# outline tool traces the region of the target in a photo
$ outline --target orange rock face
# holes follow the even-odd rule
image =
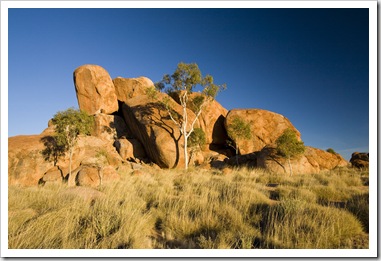
[[[130,131],[140,142],[143,146],[148,157],[156,164],[163,168],[171,168],[184,166],[183,141],[184,140],[180,132],[179,128],[171,119],[168,112],[165,107],[160,101],[164,99],[167,95],[163,93],[158,93],[158,98],[154,100],[150,99],[147,95],[141,95],[127,100],[122,107],[124,118]],[[177,115],[182,115],[182,110],[183,108],[170,98],[173,111],[173,118]],[[188,119],[190,123],[195,117],[194,113],[188,109]]]
[[[54,163],[52,159],[46,161],[42,152],[46,147],[43,138],[47,136],[46,131],[39,135],[17,136],[8,138],[8,182],[10,185],[15,184],[26,186],[37,186],[40,180],[45,181],[59,180],[58,173],[53,173],[54,167]],[[72,164],[72,170],[76,169],[84,162],[90,162],[103,165],[111,165],[114,169],[122,164],[122,159],[109,141],[95,137],[89,136],[81,136],[74,148]],[[56,165],[60,167],[63,177],[67,177],[69,170],[69,159],[68,153],[64,156],[60,157]]]
[[[118,110],[118,103],[114,85],[111,78],[108,73],[105,69],[97,65],[84,65],[77,68],[74,72],[74,80],[75,88],[79,106],[80,109],[83,110],[92,115],[93,114],[100,113],[110,114]]]
[[[348,163],[341,155],[337,154],[333,154],[320,149],[315,148],[306,146],[306,149],[304,154],[295,157],[291,159],[291,165],[293,174],[311,174],[318,173],[322,171],[331,170],[337,167],[343,167],[348,165]],[[280,174],[282,173],[286,174],[290,174],[290,169],[288,163],[286,159],[276,154],[276,149],[270,146],[267,146],[260,151],[257,156],[257,167],[264,168],[271,172]]]
[[[117,99],[124,102],[131,98],[141,95],[145,95],[146,93],[147,88],[152,87],[154,87],[154,83],[148,78],[146,77],[130,78],[126,78],[118,77],[112,80],[115,87],[115,91],[117,96]]]
[[[43,142],[40,140],[45,136],[41,135],[29,135],[27,136],[16,136],[8,138],[8,184],[16,184],[26,186],[36,186],[39,181],[48,170],[52,169],[54,165],[53,161],[45,161],[41,152],[45,149]]]
[[[94,120],[95,124],[94,129],[92,135],[111,142],[112,144],[116,138],[119,138],[123,136],[128,136],[126,123],[122,117],[115,115],[109,115],[101,113],[94,115]]]
[[[48,182],[48,183],[52,182],[53,183],[59,183],[63,181],[63,174],[61,169],[57,166],[55,166],[47,171],[44,175],[41,181],[44,183]]]
[[[226,116],[228,112],[222,105],[215,100],[213,100],[206,103],[202,109],[202,111],[198,119],[199,126],[205,131],[206,143],[209,147],[213,147],[213,145],[225,145],[228,138],[224,124]],[[189,103],[187,104],[188,108],[194,112],[196,112],[196,110],[192,104],[192,100],[193,100],[197,97],[203,95],[200,93],[192,93],[188,95]],[[177,93],[173,93],[172,96],[176,102],[180,104],[180,100]]]
[[[100,184],[101,180],[100,175],[100,171],[98,168],[89,166],[86,166],[82,168],[78,173],[75,180],[77,186],[81,186],[98,187]]]
[[[116,148],[121,157],[125,160],[136,159],[142,159],[146,158],[146,154],[144,149],[140,142],[136,139],[119,139],[115,141],[114,145]]]
[[[307,159],[312,165],[316,164],[319,165],[319,169],[322,170],[329,170],[333,169],[337,167],[343,167],[348,165],[348,162],[339,154],[330,153],[326,151],[319,149],[310,147],[306,147],[306,151],[304,155]]]
[[[279,136],[281,136],[286,129],[289,128],[295,131],[299,140],[301,140],[300,136],[300,132],[295,128],[287,118],[282,115],[270,111],[259,109],[234,109],[229,111],[226,117],[225,124],[227,130],[235,117],[239,118],[250,124],[250,129],[252,136],[250,140],[233,141],[239,144],[241,154],[247,154],[252,152],[259,151],[267,145],[273,144]]]

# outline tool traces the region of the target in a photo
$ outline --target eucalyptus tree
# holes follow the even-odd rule
[[[203,76],[197,64],[193,63],[187,64],[182,62],[178,64],[174,73],[170,75],[168,74],[164,75],[162,80],[154,86],[159,90],[165,89],[169,93],[177,93],[179,97],[179,102],[182,107],[182,111],[179,117],[175,116],[168,99],[163,102],[171,119],[179,129],[181,134],[184,138],[184,151],[185,169],[188,169],[188,139],[195,129],[195,125],[206,104],[214,99],[218,93],[220,91],[226,88],[226,84],[219,85],[215,84],[212,76],[210,75]],[[189,95],[195,91],[196,87],[200,87],[202,95],[196,95],[190,102]],[[190,119],[187,108],[191,102],[192,108],[195,114],[195,119]]]
[[[234,117],[231,122],[227,127],[227,132],[229,137],[233,139],[235,144],[236,155],[237,165],[238,165],[239,144],[240,142],[244,140],[248,140],[252,137],[250,128],[250,124],[246,122],[242,119],[239,117]]]
[[[304,153],[305,149],[304,143],[303,141],[299,141],[294,131],[288,128],[283,133],[276,141],[277,149],[278,154],[286,158],[287,159],[290,171],[290,176],[292,176],[292,168],[290,159],[296,156]]]
[[[84,111],[77,110],[73,108],[70,108],[64,111],[60,111],[55,114],[52,121],[55,127],[55,139],[58,145],[63,148],[64,152],[69,152],[69,178],[71,175],[71,169],[73,150],[80,134],[89,135],[94,125],[94,118],[88,114]]]

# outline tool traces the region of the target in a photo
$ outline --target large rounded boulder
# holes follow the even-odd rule
[[[23,186],[34,186],[38,184],[40,179],[50,170],[54,167],[54,159],[48,160],[49,159],[48,155],[43,155],[42,151],[43,151],[48,147],[43,144],[50,144],[51,142],[50,136],[40,135],[21,135],[21,136],[8,137],[8,184],[11,185],[15,184]]]
[[[114,144],[115,147],[121,157],[125,160],[130,160],[134,161],[139,160],[143,160],[146,158],[146,154],[144,148],[141,144],[137,139],[133,139],[121,138],[122,139],[117,139]]]
[[[79,106],[80,109],[90,114],[95,114],[101,112],[107,114],[112,114],[118,110],[118,103],[114,85],[110,76],[106,70],[100,66],[96,65],[84,65],[77,68],[74,72],[74,83]]]
[[[267,145],[274,144],[277,138],[282,135],[285,130],[289,128],[295,132],[299,140],[301,140],[300,133],[292,124],[287,118],[280,114],[265,110],[261,109],[233,109],[228,112],[225,122],[225,126],[229,134],[229,126],[231,126],[234,119],[238,118],[242,120],[250,125],[251,138],[247,140],[243,139],[239,140],[235,140],[231,137],[232,139],[239,147],[241,154],[247,154],[252,152],[259,151]]]
[[[364,168],[368,168],[369,166],[369,153],[367,153],[354,152],[351,156],[350,162],[352,166],[353,167],[361,169]]]
[[[293,157],[290,161],[293,174],[311,174],[318,173],[324,171],[331,170],[338,167],[344,167],[348,165],[348,163],[341,155],[337,154],[330,153],[323,150],[307,146],[306,145],[304,154]],[[272,146],[265,146],[261,151],[256,153],[255,156],[257,166],[255,167],[263,168],[273,173],[284,174],[290,174],[290,169],[286,158],[280,156],[277,152],[276,148]]]
[[[154,83],[148,78],[146,77],[130,78],[126,78],[118,77],[112,80],[115,87],[115,91],[117,96],[117,99],[124,102],[132,98],[140,95],[144,95],[146,94],[146,90],[151,87],[154,87]]]
[[[148,158],[162,168],[172,168],[184,166],[184,155],[183,151],[184,143],[184,137],[181,135],[179,127],[171,118],[171,116],[179,121],[181,118],[183,108],[165,93],[157,93],[157,98],[151,98],[147,95],[139,95],[127,100],[122,106],[122,110],[125,121],[128,122],[127,126],[129,130],[134,136],[143,146]],[[164,99],[168,99],[172,111],[170,115],[163,102]],[[191,110],[187,110],[189,123],[196,117]],[[199,127],[197,123],[195,127]]]
[[[94,116],[94,128],[92,134],[92,135],[111,142],[112,143],[113,143],[115,139],[125,136],[128,136],[129,134],[127,131],[127,127],[123,117],[116,115],[106,115],[108,114],[99,113]]]
[[[222,145],[225,145],[228,138],[224,124],[226,116],[228,112],[222,105],[215,100],[211,100],[206,102],[202,109],[200,116],[199,114],[198,122],[200,127],[205,133],[206,143],[210,149],[218,148]],[[197,110],[192,101],[204,94],[193,92],[195,93],[188,94],[188,101],[187,107],[195,113],[197,113]],[[180,99],[179,97],[180,93],[176,92],[171,94],[172,98],[178,103],[180,104]]]

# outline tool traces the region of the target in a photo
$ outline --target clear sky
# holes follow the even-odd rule
[[[8,57],[9,61],[8,110],[8,135],[39,134],[45,129],[49,120],[56,112],[72,107],[78,107],[73,80],[73,70],[84,64],[97,64],[106,69],[112,78],[120,76],[127,78],[145,76],[156,82],[165,74],[173,72],[180,61],[197,63],[203,74],[212,74],[217,84],[227,83],[227,89],[218,95],[217,99],[226,109],[241,108],[259,108],[285,115],[301,133],[304,144],[322,149],[333,148],[348,160],[353,151],[368,151],[369,137],[369,42],[368,9],[253,9],[9,9]]]

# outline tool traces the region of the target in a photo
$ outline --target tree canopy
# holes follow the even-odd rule
[[[77,141],[79,135],[89,135],[94,125],[94,118],[88,114],[84,111],[77,110],[73,108],[70,108],[64,111],[60,111],[55,114],[52,120],[55,127],[56,134],[54,138],[57,143],[57,145],[64,149],[64,152],[69,151],[69,176],[71,176],[71,164],[72,160],[73,148]]]
[[[84,111],[77,110],[73,108],[70,108],[64,111],[60,111],[55,114],[52,121],[55,126],[56,136],[58,138],[58,142],[66,147],[74,145],[77,139],[78,135],[82,134],[85,135],[89,135],[94,125],[94,121],[93,117],[89,115]]]
[[[243,140],[249,140],[252,136],[250,128],[250,124],[246,122],[242,119],[238,117],[234,117],[231,122],[227,127],[227,132],[229,137],[233,139],[235,142],[235,147],[237,156],[239,152],[239,147],[238,143]]]
[[[298,140],[296,133],[292,130],[288,128],[283,133],[276,141],[277,149],[278,154],[282,156],[287,158],[290,169],[290,175],[292,175],[292,169],[290,160],[291,158],[304,153],[305,149],[304,142]]]

